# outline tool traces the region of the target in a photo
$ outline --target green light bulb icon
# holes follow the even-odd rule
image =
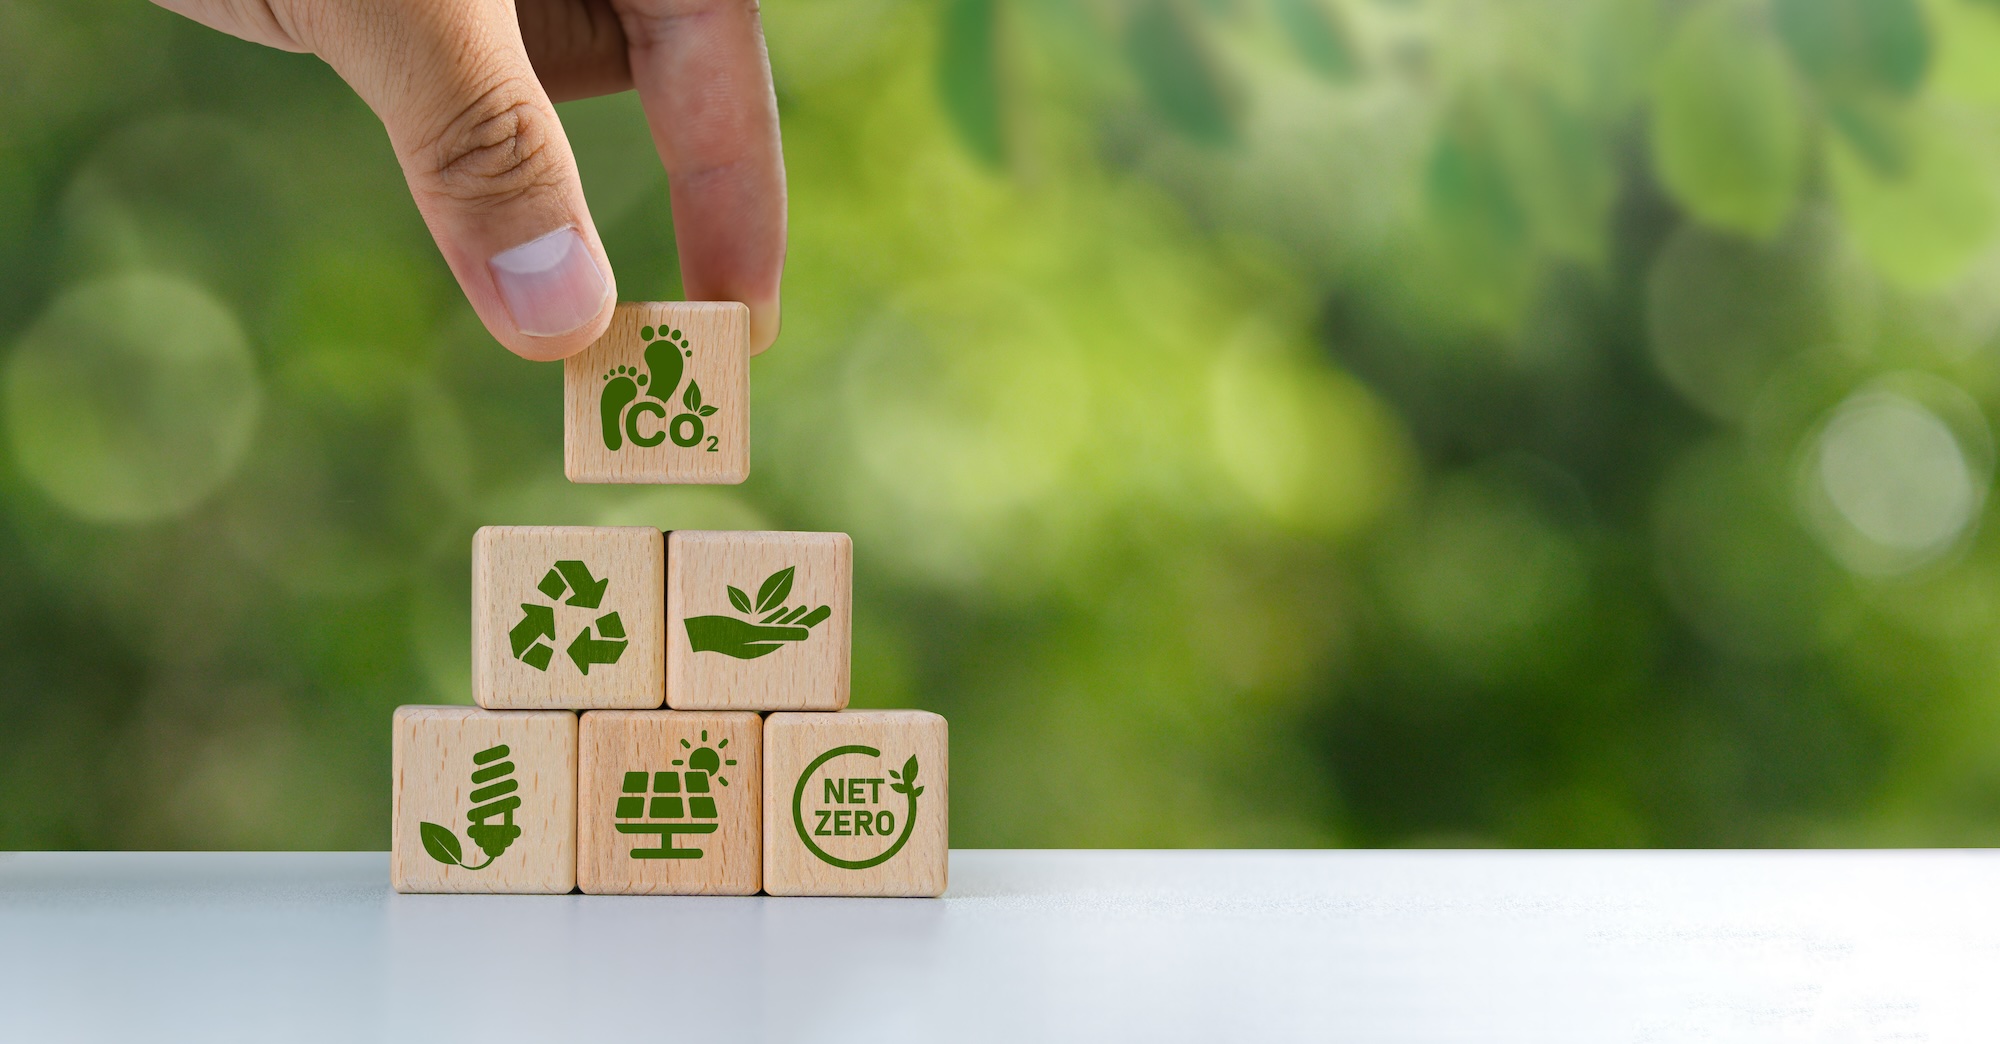
[[[465,832],[487,857],[483,863],[467,863],[457,835],[445,826],[425,821],[418,824],[424,849],[437,861],[471,870],[479,870],[491,865],[523,832],[514,822],[514,813],[522,803],[518,793],[518,782],[512,776],[515,766],[505,759],[511,751],[507,745],[501,744],[480,751],[472,756],[476,767],[470,778],[475,787],[468,797],[475,805],[466,815],[472,824]]]

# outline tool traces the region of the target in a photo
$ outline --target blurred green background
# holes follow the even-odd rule
[[[937,709],[953,721],[954,844],[968,846],[1991,844],[2000,833],[2000,542],[1988,524],[2000,365],[2000,2],[1963,0],[774,0],[764,6],[793,191],[784,337],[754,365],[754,475],[740,488],[570,486],[560,466],[560,368],[509,356],[474,321],[412,208],[379,125],[322,63],[226,38],[136,0],[5,0],[0,15],[0,848],[386,848],[392,706],[469,700],[469,537],[481,523],[848,530],[856,540],[855,703]],[[664,179],[631,95],[561,107],[626,300],[679,295]]]

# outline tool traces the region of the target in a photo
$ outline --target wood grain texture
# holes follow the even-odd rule
[[[948,851],[948,728],[942,716],[922,711],[849,711],[836,714],[774,713],[765,719],[764,844],[764,890],[773,895],[935,897],[946,890]],[[911,798],[892,789],[912,757],[917,760],[915,812],[911,815]],[[878,828],[885,814],[895,818],[888,837]],[[858,864],[880,859],[872,866],[840,866],[836,861]],[[836,752],[850,746],[879,751]]]
[[[750,712],[685,712],[659,711],[591,711],[580,717],[577,881],[584,892],[592,894],[686,894],[751,895],[760,890],[762,871],[762,718]],[[689,769],[703,767],[695,752],[708,748],[720,766],[698,784],[689,778]],[[634,850],[699,850],[699,858],[634,858]],[[713,833],[639,832],[667,827],[697,827],[713,824]],[[704,818],[692,802],[704,794],[715,803],[713,817]],[[628,773],[644,776],[640,790],[628,790]],[[620,810],[620,799],[640,802]],[[644,807],[641,815],[620,814]],[[672,803],[660,808],[662,794]]]
[[[643,527],[488,527],[479,528],[473,541],[473,696],[478,705],[491,709],[657,708],[664,701],[664,539],[661,531]],[[574,585],[557,573],[565,588],[553,598],[538,587],[562,561],[583,562],[592,580],[607,583],[597,606],[579,605]],[[554,638],[538,638],[547,652],[517,657],[511,636],[527,617],[529,605],[552,613]],[[602,662],[605,638],[603,616],[615,612],[626,643],[614,662]]]
[[[702,531],[677,530],[668,535],[667,598],[667,704],[675,709],[794,710],[837,711],[847,706],[850,691],[852,540],[844,533]],[[759,596],[775,574],[792,568],[791,584],[778,606],[789,615],[827,607],[823,618],[809,627],[785,627],[763,623],[774,615]],[[720,651],[696,649],[689,619],[698,619],[697,627],[725,626],[724,638],[748,637],[750,645],[769,647],[769,651],[748,659]]]
[[[575,808],[578,730],[576,715],[563,711],[497,713],[466,706],[404,706],[394,712],[392,748],[393,784],[391,875],[394,889],[404,892],[568,893],[574,886],[576,873]],[[521,834],[478,870],[441,862],[425,850],[420,824],[430,822],[454,834],[468,865],[489,858],[469,833],[473,809],[511,798],[520,800],[510,814]],[[501,787],[509,778],[516,784],[509,793],[474,800],[473,793]],[[506,754],[480,763],[473,756],[505,744]],[[473,781],[474,772],[484,772],[481,782]],[[496,815],[484,821],[501,823]]]
[[[747,306],[734,302],[621,303],[606,333],[588,348],[564,361],[564,434],[566,475],[573,482],[723,484],[743,483],[749,471],[749,323]],[[699,405],[690,402],[689,384],[698,385]]]

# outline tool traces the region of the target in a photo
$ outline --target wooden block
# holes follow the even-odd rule
[[[840,710],[849,700],[851,629],[852,541],[842,533],[675,531],[668,535],[667,598],[667,703],[675,709],[796,710]]]
[[[762,718],[752,712],[684,712],[660,711],[591,711],[581,716],[577,878],[584,893],[753,895],[760,889],[762,868]]]
[[[404,706],[394,713],[393,740],[392,885],[399,892],[567,893],[574,887],[576,875],[575,813],[578,723],[575,715],[566,711],[498,713],[465,706]]]
[[[473,548],[473,695],[478,705],[491,709],[656,708],[664,701],[664,537],[659,530],[641,527],[487,527],[476,531]]]
[[[849,711],[836,714],[776,713],[766,718],[764,741],[764,889],[773,896],[939,896],[946,889],[948,849],[948,723],[939,715],[921,711]]]
[[[606,333],[586,350],[564,360],[565,471],[570,481],[590,483],[742,483],[749,470],[748,309],[734,302],[620,304]]]

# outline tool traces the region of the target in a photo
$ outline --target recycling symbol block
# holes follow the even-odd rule
[[[514,658],[540,671],[548,670],[558,645],[556,604],[564,604],[584,609],[600,609],[610,578],[594,579],[587,565],[579,560],[559,560],[536,586],[550,603],[521,602],[522,618],[508,633]],[[617,611],[596,617],[594,630],[586,626],[567,643],[566,652],[581,674],[587,676],[593,664],[609,665],[617,663],[627,645],[625,629]]]

